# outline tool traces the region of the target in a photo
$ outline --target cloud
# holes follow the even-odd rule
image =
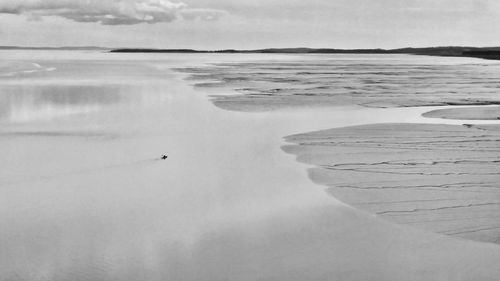
[[[0,3],[0,13],[20,15],[26,15],[30,20],[39,19],[46,16],[56,16],[79,22],[98,22],[105,25],[127,25],[143,23],[151,23],[170,22],[177,19],[196,20],[217,20],[226,13],[221,10],[196,8],[198,9],[189,8],[186,4],[179,2],[172,2],[169,0],[2,0]]]

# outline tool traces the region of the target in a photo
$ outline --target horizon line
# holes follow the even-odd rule
[[[410,46],[386,48],[380,47],[358,47],[350,48],[328,47],[307,47],[303,46],[293,47],[262,47],[249,49],[229,48],[211,48],[203,49],[205,48],[182,47],[171,47],[167,48],[163,47],[145,47],[147,46],[136,47],[118,46],[114,47],[94,45],[74,45],[52,46],[36,46],[14,45],[0,45],[0,49],[5,49],[9,48],[16,49],[72,49],[70,48],[79,49],[87,48],[90,49],[140,49],[163,50],[186,50],[209,51],[231,50],[244,51],[271,49],[321,49],[344,50],[388,50],[411,49],[436,48],[500,48],[500,43],[499,45],[483,46],[459,45],[441,45],[419,46]]]

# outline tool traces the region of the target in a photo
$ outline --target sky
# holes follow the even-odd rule
[[[496,0],[178,0],[0,0],[0,45],[35,46],[87,46],[165,48],[222,49],[246,49],[276,47],[374,48],[385,48],[464,45],[469,46],[500,46],[500,38],[497,34],[500,26],[500,1]]]

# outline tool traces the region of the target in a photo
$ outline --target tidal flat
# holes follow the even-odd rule
[[[268,61],[209,65],[203,68],[180,70],[189,73],[196,86],[210,91],[213,103],[222,109],[247,112],[277,112],[289,110],[336,110],[343,107],[355,106],[364,108],[409,109],[405,112],[411,116],[416,108],[424,109],[419,120],[412,120],[402,123],[404,114],[395,114],[380,124],[368,109],[357,113],[372,116],[371,125],[349,126],[286,136],[286,141],[293,144],[281,146],[285,152],[295,155],[298,161],[315,166],[308,169],[309,177],[316,183],[328,187],[326,191],[336,199],[388,221],[414,229],[419,229],[456,238],[496,244],[500,243],[500,195],[498,191],[500,179],[498,144],[500,140],[498,117],[497,77],[499,73],[499,63],[477,60],[437,59],[405,56],[339,56],[311,56],[289,61]]]
[[[497,78],[500,72],[499,62],[467,58],[446,58],[404,55],[307,55],[289,59],[212,64],[201,68],[190,68],[178,69],[190,74],[189,79],[196,81],[195,86],[211,90],[214,104],[223,109],[242,111],[270,111],[289,108],[320,107],[334,107],[354,105],[379,108],[460,105],[487,105],[500,103],[497,93],[500,83]],[[229,88],[234,90],[234,94],[222,94],[216,90]]]
[[[434,110],[427,112],[423,114],[424,117],[435,118],[451,119],[460,120],[500,120],[500,106],[482,106],[480,107],[473,107],[455,108],[451,108]]]
[[[498,64],[465,58],[425,58],[410,56],[340,56],[192,54],[113,54],[90,51],[1,51],[0,78],[1,101],[0,130],[0,280],[402,280],[497,280],[499,275],[500,247],[496,244],[438,234],[432,229],[395,222],[340,201],[310,179],[306,171],[312,167],[297,162],[294,156],[283,152],[284,137],[306,132],[379,123],[437,123],[456,124],[472,138],[479,137],[475,128],[462,127],[461,121],[424,118],[420,115],[437,107],[405,107],[418,101],[419,105],[439,104],[493,102]],[[328,97],[326,104],[316,102],[307,92],[314,93],[315,83],[347,83],[344,78],[321,72],[294,83],[280,76],[281,64],[305,72],[314,65],[345,71],[352,87],[366,88],[366,100],[353,89],[344,98],[341,91]],[[253,89],[254,82],[276,89],[292,87],[303,94],[267,98],[271,102],[220,103],[221,98],[238,97],[244,89]],[[465,87],[469,89],[447,99],[444,82],[438,82],[436,93],[425,94],[422,102],[410,91],[411,87],[431,91],[426,84],[443,69],[449,71],[443,81],[461,73],[468,82],[462,84],[456,79],[456,90]],[[393,80],[379,79],[379,71],[362,71],[379,65],[387,70],[402,64],[406,70],[423,68],[426,77],[409,80],[403,76]],[[219,75],[210,74],[210,87],[192,87],[191,83],[206,83],[206,71],[222,65],[237,75],[237,79],[226,79],[229,84],[220,83]],[[252,73],[245,79],[245,72],[263,72],[261,64],[274,69],[262,82]],[[491,157],[479,152],[476,157],[486,158],[484,173],[495,173]],[[483,140],[495,140],[496,133],[484,132]],[[391,94],[383,96],[384,87],[395,88]],[[431,139],[439,133],[424,130]],[[405,95],[396,94],[396,89],[406,90]],[[189,78],[187,72],[203,76]],[[368,80],[386,82],[372,85]],[[335,91],[331,85],[324,93]],[[401,101],[407,94],[409,101]]]
[[[498,188],[500,155],[500,125],[456,125],[387,123],[339,128],[290,136],[286,139],[296,145],[284,146],[283,150],[298,156],[296,160],[317,166],[308,170],[312,180],[320,184],[328,186],[328,192],[341,201],[394,222],[424,229],[443,234],[480,241],[496,243],[500,243],[500,193]]]
[[[315,182],[327,186],[327,192],[343,202],[391,221],[440,233],[480,241],[498,243],[500,239],[499,213],[500,209],[500,194],[498,190],[500,177],[498,148],[500,125],[483,126],[469,124],[443,125],[409,123],[388,123],[338,128],[288,136],[285,140],[295,144],[282,146],[284,151],[296,155],[298,161],[317,166],[308,169],[310,178]],[[500,87],[494,79],[499,73],[499,64],[477,60],[438,60],[428,57],[374,55],[357,57],[340,55],[333,57],[327,56],[317,64],[311,57],[298,61],[221,64],[205,67],[191,75],[192,79],[208,80],[195,85],[202,87],[230,87],[239,93],[232,95],[213,95],[213,103],[224,109],[244,111],[278,111],[283,108],[293,108],[354,106],[392,108],[456,105],[423,112],[422,117],[439,118],[487,123],[500,118],[496,91]]]

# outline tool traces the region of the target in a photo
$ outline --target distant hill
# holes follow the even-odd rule
[[[114,49],[109,52],[124,53],[261,53],[304,54],[410,54],[421,55],[444,56],[473,57],[489,59],[500,59],[500,47],[488,47],[484,48],[474,47],[447,46],[447,47],[406,48],[392,49],[344,49],[322,48],[273,48],[249,50],[236,50],[232,49],[222,50],[204,50],[182,49]]]
[[[297,54],[318,53],[363,53],[367,54],[374,53],[390,53],[390,51],[381,49],[331,49],[323,48],[319,49],[309,48],[269,48],[265,49],[245,50],[236,50],[232,49],[218,50],[205,50],[183,49],[141,49],[126,48],[122,49],[114,49],[109,52],[126,53],[293,53]]]
[[[461,47],[452,46],[448,47],[438,47],[416,48],[406,48],[390,50],[392,52],[396,52],[414,54],[428,55],[445,56],[471,56],[472,53],[478,53],[475,55],[479,55],[484,52],[500,52],[500,47],[485,47],[481,48],[477,47]]]
[[[307,48],[303,47],[297,48],[271,48],[248,50],[237,50],[233,49],[213,50],[177,49],[130,48],[123,48],[115,49],[92,46],[88,46],[74,47],[70,46],[62,47],[31,47],[9,46],[0,46],[0,50],[74,50],[103,51],[115,53],[244,53],[285,54],[411,54],[420,55],[443,56],[468,57],[474,57],[478,58],[500,60],[500,47],[477,47],[455,46],[432,47],[416,48],[380,49],[345,49],[323,48]]]
[[[488,59],[500,60],[500,50],[470,50],[472,51],[467,51],[463,53],[463,56],[474,57]]]

